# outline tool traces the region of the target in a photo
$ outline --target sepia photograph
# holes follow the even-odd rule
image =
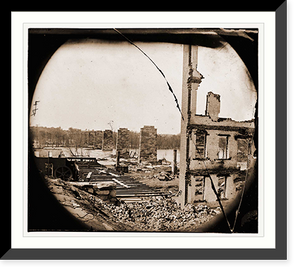
[[[57,28],[29,28],[28,33],[28,213],[28,232],[138,232],[161,233],[241,233],[258,234],[259,221],[258,136],[258,103],[258,84],[259,28],[230,28]]]
[[[224,3],[224,8],[209,4],[209,10],[193,11],[11,11],[11,182],[2,184],[2,190],[8,198],[3,199],[5,224],[2,234],[2,260],[22,260],[59,261],[66,260],[69,264],[58,264],[76,272],[94,268],[125,270],[123,260],[132,272],[131,261],[139,266],[139,271],[149,268],[147,262],[157,262],[157,270],[196,270],[214,265],[224,271],[225,261],[229,270],[251,260],[287,260],[288,205],[287,168],[287,77],[287,1],[280,0],[263,7],[253,3],[247,8],[236,4]],[[52,266],[42,266],[50,271],[57,270]],[[297,206],[290,206],[292,210],[297,210]],[[251,272],[255,268],[246,266]]]

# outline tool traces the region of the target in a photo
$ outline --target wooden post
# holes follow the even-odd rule
[[[173,162],[172,171],[175,176],[177,173],[177,151],[175,148],[173,151]]]
[[[117,167],[119,167],[120,157],[120,151],[117,151],[116,154],[117,159],[116,166]]]

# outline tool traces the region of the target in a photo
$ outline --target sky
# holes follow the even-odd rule
[[[134,131],[138,131],[145,125],[154,125],[160,134],[179,134],[181,117],[174,100],[163,77],[151,62],[136,48],[127,42],[112,42],[95,39],[85,39],[83,40],[69,40],[54,53],[43,70],[36,87],[32,103],[39,100],[38,109],[35,116],[31,116],[30,125],[35,126],[60,127],[67,130],[69,127],[92,130],[104,130],[112,127],[115,132],[120,128],[127,128]],[[219,50],[199,47],[198,64],[198,71],[205,77],[198,90],[197,113],[204,114],[206,94],[210,91],[221,95],[221,106],[220,117],[229,117],[236,120],[248,120],[253,118],[256,98],[255,88],[244,64],[234,50],[227,43]],[[135,42],[151,58],[164,73],[181,105],[183,46],[179,44],[165,43],[153,43]]]

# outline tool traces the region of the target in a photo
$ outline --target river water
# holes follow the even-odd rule
[[[111,152],[112,151],[104,151],[97,149],[81,148],[69,147],[71,148],[65,147],[45,147],[42,149],[36,149],[35,154],[36,156],[41,157],[48,157],[48,155],[52,157],[57,157],[60,155],[64,157],[71,157],[75,155],[78,156],[87,157],[91,157],[99,159],[107,159],[111,158],[111,155],[115,155],[116,154],[116,150],[115,149]],[[173,150],[171,149],[158,149],[157,152],[157,160],[164,159],[165,159],[170,162],[173,163]],[[138,149],[131,149],[129,153],[138,155]],[[177,150],[177,164],[180,160],[180,152],[181,151]]]

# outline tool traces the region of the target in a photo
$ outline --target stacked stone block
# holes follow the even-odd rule
[[[113,138],[113,131],[111,130],[105,130],[103,133],[102,146],[102,150],[105,151],[112,151],[114,147]]]
[[[118,131],[117,143],[117,147],[116,148],[120,155],[120,157],[125,158],[129,158],[130,139],[129,130],[126,128],[120,128]]]
[[[157,160],[157,129],[153,126],[143,126],[145,127],[141,128],[140,135],[139,156],[139,161],[142,162],[140,161],[156,162]]]

